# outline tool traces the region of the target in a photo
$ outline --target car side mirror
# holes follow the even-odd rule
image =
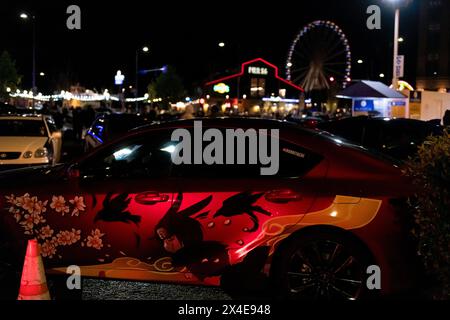
[[[52,133],[51,137],[54,139],[60,139],[62,138],[62,134],[61,131],[56,131]]]
[[[80,176],[81,175],[80,170],[77,165],[73,165],[69,167],[67,171],[67,176],[72,179],[78,179]]]

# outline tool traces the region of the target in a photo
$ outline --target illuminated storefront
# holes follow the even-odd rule
[[[277,67],[263,59],[259,58],[245,62],[241,65],[240,72],[206,83],[204,90],[204,96],[206,108],[214,106],[225,114],[256,115],[283,115],[296,112],[302,104],[303,92],[302,88],[287,80],[280,77]]]
[[[374,116],[394,118],[407,118],[409,114],[409,107],[408,98],[401,93],[390,88],[381,82],[369,81],[363,81],[357,82],[340,92],[336,97],[340,99],[347,99],[352,101],[352,116],[369,115]]]

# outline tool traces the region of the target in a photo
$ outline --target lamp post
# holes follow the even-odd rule
[[[399,35],[400,13],[400,7],[408,5],[408,3],[412,1],[410,0],[386,0],[384,1],[392,3],[395,7],[395,16],[394,27],[393,60],[393,72],[392,85],[395,90],[397,90],[398,86],[398,81],[399,81],[396,70],[396,64],[398,55],[399,39]]]
[[[135,83],[135,99],[136,97],[135,105],[136,113],[138,113],[138,102],[137,100],[138,96],[138,92],[139,86],[138,88],[139,81],[138,83],[139,73],[139,55],[140,51],[144,52],[145,53],[149,52],[149,48],[146,46],[136,50],[135,55],[136,68]]]
[[[394,34],[394,45],[393,60],[393,74],[392,85],[395,91],[398,87],[398,78],[396,68],[396,63],[398,55],[398,48],[399,40],[398,42],[399,36],[399,28],[400,12],[400,8],[396,7],[395,13]]]
[[[32,91],[33,97],[32,101],[33,107],[34,108],[35,103],[34,99],[34,95],[36,90],[36,22],[35,24],[36,19],[35,15],[31,14],[31,15],[25,12],[22,12],[19,16],[21,19],[26,20],[31,19],[32,25]]]

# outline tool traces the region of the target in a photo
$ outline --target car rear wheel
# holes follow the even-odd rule
[[[275,287],[279,297],[290,299],[335,300],[354,300],[369,297],[369,293],[366,285],[367,277],[367,267],[374,263],[370,253],[359,243],[345,233],[332,230],[321,230],[317,229],[300,233],[284,246],[274,265],[271,275]]]

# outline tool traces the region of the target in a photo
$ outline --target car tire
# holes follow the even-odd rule
[[[271,272],[271,280],[273,291],[277,298],[293,300],[351,300],[372,298],[376,295],[375,290],[367,290],[367,267],[374,264],[374,260],[367,248],[352,235],[338,229],[325,227],[325,229],[317,228],[312,228],[294,235],[284,243],[274,257]]]

